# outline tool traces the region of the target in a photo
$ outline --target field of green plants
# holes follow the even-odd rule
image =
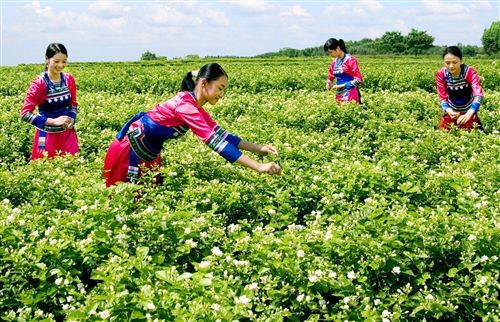
[[[164,145],[163,185],[152,185],[154,172],[147,174],[139,185],[121,184],[107,189],[101,176],[104,155],[116,132],[129,117],[171,97],[176,91],[185,72],[202,67],[206,60],[116,63],[71,63],[66,70],[76,77],[80,108],[76,127],[82,152],[76,156],[29,162],[34,129],[20,120],[19,114],[29,82],[43,69],[42,64],[0,68],[0,321],[283,321],[498,321],[499,311],[500,108],[500,62],[489,59],[464,59],[481,74],[486,99],[479,112],[485,131],[436,130],[440,109],[433,76],[442,63],[441,57],[362,57],[358,58],[365,80],[361,88],[364,105],[336,105],[333,94],[323,89],[330,58],[292,59],[216,59],[231,76],[224,100],[207,109],[224,128],[250,141],[275,144],[281,154],[263,159],[276,161],[283,167],[283,176],[271,177],[228,163],[191,135]],[[133,202],[138,190],[142,199]]]

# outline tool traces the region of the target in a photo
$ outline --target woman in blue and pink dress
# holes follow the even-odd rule
[[[451,124],[455,124],[458,128],[471,129],[475,127],[482,130],[481,124],[477,114],[484,96],[480,81],[480,77],[475,69],[462,63],[462,51],[456,46],[451,46],[446,48],[443,54],[443,58],[445,67],[441,68],[436,74],[436,82],[437,90],[442,110],[444,114],[439,121],[438,128],[448,130]]]
[[[31,84],[27,91],[25,101],[20,114],[22,119],[36,127],[33,144],[31,157],[32,161],[45,156],[50,157],[57,155],[69,154],[73,155],[78,152],[79,148],[76,132],[73,126],[77,115],[77,104],[75,79],[71,74],[62,72],[67,65],[68,54],[64,45],[57,43],[52,43],[46,48],[46,70],[39,75]],[[38,114],[33,112],[38,105]]]
[[[357,103],[361,103],[361,95],[358,86],[362,83],[363,79],[356,58],[347,52],[344,41],[341,39],[329,38],[324,45],[324,51],[328,53],[334,59],[330,66],[326,83],[326,90],[336,90],[336,99],[339,103],[353,101]],[[336,78],[336,84],[332,83]]]
[[[203,107],[207,102],[213,105],[223,97],[225,88],[228,84],[228,76],[219,64],[214,63],[204,65],[198,72],[188,72],[182,81],[181,90],[172,98],[156,106],[147,112],[141,112],[129,119],[116,136],[116,140],[111,143],[104,161],[104,175],[107,187],[120,182],[136,182],[141,174],[141,168],[150,168],[161,165],[160,153],[164,142],[170,139],[176,139],[190,130],[203,142],[229,162],[237,162],[258,172],[272,175],[281,173],[281,167],[274,162],[260,163],[243,154],[240,150],[246,150],[260,155],[277,154],[276,147],[267,144],[261,145],[245,141],[221,128],[217,123]]]

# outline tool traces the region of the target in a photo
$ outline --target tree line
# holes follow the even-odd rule
[[[446,46],[437,46],[433,45],[435,38],[424,31],[418,30],[413,28],[407,35],[403,35],[400,31],[388,31],[380,37],[375,39],[365,38],[355,41],[345,41],[348,51],[353,54],[370,55],[440,55]],[[492,23],[490,27],[484,30],[482,37],[482,47],[472,45],[456,44],[461,48],[462,52],[465,56],[475,56],[480,54],[493,55],[500,55],[500,20]],[[283,48],[276,52],[271,52],[262,54],[255,56],[260,58],[281,57],[308,57],[325,55],[322,44],[320,46],[302,49],[287,48]],[[157,56],[153,53],[147,51],[142,54],[141,60],[167,59],[163,56]],[[190,58],[198,55],[189,55]]]

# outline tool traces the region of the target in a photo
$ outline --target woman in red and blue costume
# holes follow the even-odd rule
[[[198,72],[188,72],[182,81],[181,90],[172,98],[156,106],[147,112],[141,112],[132,117],[122,128],[116,136],[116,140],[111,143],[104,161],[104,177],[108,187],[114,185],[118,182],[136,182],[141,174],[141,168],[149,168],[161,166],[160,152],[165,141],[178,138],[190,130],[203,142],[229,162],[237,162],[258,172],[276,175],[281,173],[281,167],[274,162],[260,163],[243,154],[240,150],[246,150],[260,155],[277,154],[277,149],[270,144],[261,145],[245,141],[221,128],[217,123],[203,107],[207,102],[213,105],[223,97],[225,89],[228,83],[228,76],[218,63],[205,64]]]
[[[78,141],[74,125],[77,115],[76,83],[74,78],[71,74],[62,72],[67,65],[68,54],[65,46],[59,43],[51,43],[46,49],[46,70],[33,80],[27,91],[26,97],[20,114],[22,119],[36,127],[32,149],[31,159],[35,160],[45,156],[50,157],[57,155],[69,154],[73,155],[79,151]],[[38,114],[33,112],[38,105]]]
[[[477,114],[484,96],[478,73],[474,68],[462,63],[462,53],[458,46],[452,46],[445,48],[443,54],[443,58],[445,67],[441,68],[435,75],[437,90],[442,110],[444,114],[439,121],[438,128],[448,130],[451,124],[455,124],[458,128],[467,129],[477,128],[481,131],[483,128]]]
[[[329,68],[326,84],[326,90],[336,90],[336,99],[339,103],[353,101],[357,103],[361,103],[361,95],[358,86],[362,83],[363,79],[356,58],[348,53],[344,41],[341,39],[329,38],[324,45],[324,51],[328,53],[334,59]],[[333,84],[334,79],[336,79],[336,85]]]

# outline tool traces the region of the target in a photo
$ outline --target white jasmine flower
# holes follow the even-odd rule
[[[245,289],[253,291],[257,291],[259,288],[258,284],[254,282],[254,283],[249,284],[245,286]]]
[[[239,225],[237,224],[230,224],[228,227],[230,232],[234,232],[239,230]]]
[[[471,241],[477,240],[476,236],[472,234],[468,236],[468,240]]]
[[[381,303],[380,299],[375,299],[374,301],[374,305],[377,306]]]
[[[305,252],[302,250],[298,250],[297,253],[297,257],[301,258],[305,256]]]
[[[199,265],[199,268],[202,269],[210,267],[211,263],[210,261],[201,261]]]
[[[347,275],[348,278],[351,279],[355,279],[356,277],[356,275],[354,271],[349,271]]]
[[[309,275],[309,276],[308,278],[311,283],[314,283],[318,281],[318,279],[316,275]]]
[[[154,310],[156,308],[154,304],[155,303],[149,302],[148,302],[145,307],[147,310]]]
[[[216,256],[220,256],[224,253],[217,247],[213,247],[212,250],[212,254]]]
[[[485,255],[483,255],[480,260],[482,261],[480,262],[484,262],[488,261],[489,257]]]
[[[245,295],[243,295],[236,299],[236,304],[242,305],[246,305],[250,303],[250,299]]]
[[[272,208],[271,208],[268,210],[268,214],[271,215],[272,215],[276,214],[276,210]]]
[[[109,311],[108,310],[104,310],[106,311],[103,311],[99,313],[99,317],[102,319],[107,319],[110,315]]]
[[[211,305],[212,310],[216,311],[216,312],[220,310],[221,306],[218,304],[215,303]]]
[[[301,294],[299,295],[298,295],[296,299],[297,299],[298,302],[302,302],[305,296],[303,295],[305,294]]]
[[[382,313],[382,317],[390,317],[392,314],[390,311],[386,310],[385,309]]]
[[[393,266],[392,272],[395,274],[400,274],[401,271],[399,266],[395,266],[394,268]]]
[[[432,294],[427,294],[425,298],[427,300],[433,300],[434,298]]]
[[[60,277],[56,279],[55,282],[56,285],[61,285],[62,281],[63,283],[63,279],[64,278]]]
[[[469,192],[468,191],[467,196],[468,196],[472,198],[476,198],[479,197],[479,194],[473,190]]]

